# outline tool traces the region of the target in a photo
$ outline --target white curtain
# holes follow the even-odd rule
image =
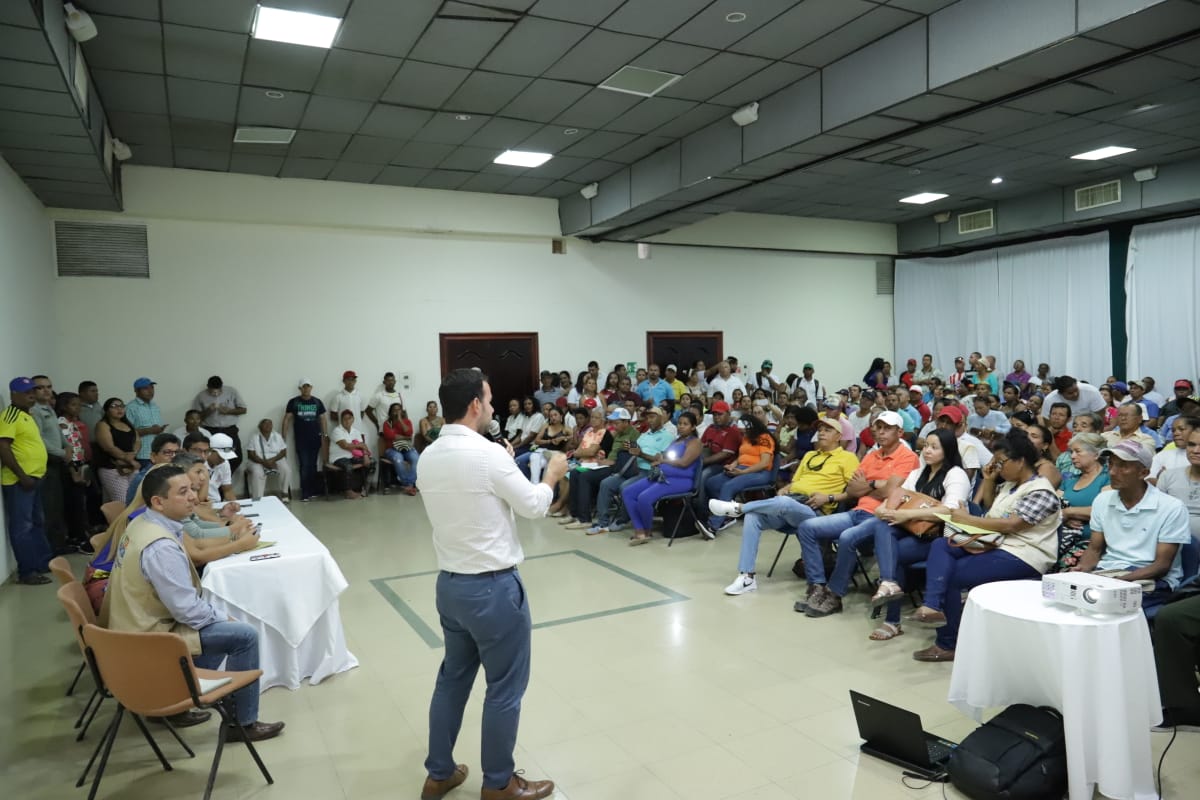
[[[1010,371],[1014,360],[1022,359],[1031,375],[1039,362],[1050,363],[1052,374],[1069,374],[1096,384],[1104,380],[1112,370],[1111,325],[1109,314],[1108,235],[1104,233],[982,251],[946,258],[897,260],[895,278],[895,372],[900,372],[906,359],[932,353],[937,367],[948,374],[953,369],[953,357],[975,350],[997,357],[997,370],[1001,378]]]
[[[1127,298],[1126,323],[1129,332],[1127,358],[1129,376],[1152,376],[1156,378],[1159,391],[1170,398],[1170,386],[1180,377],[1196,382],[1200,370],[1200,217],[1134,226],[1130,240],[1125,280]]]

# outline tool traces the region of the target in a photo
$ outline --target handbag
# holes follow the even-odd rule
[[[942,504],[938,500],[922,493],[900,487],[895,487],[886,501],[887,508],[894,510],[921,510],[936,507]],[[941,523],[936,521],[920,520],[908,520],[898,525],[918,537],[929,537],[938,535]]]
[[[945,527],[946,533],[950,546],[961,548],[972,554],[984,553],[998,548],[1003,540],[1003,534],[997,533],[968,533],[954,526],[950,523],[946,523]]]

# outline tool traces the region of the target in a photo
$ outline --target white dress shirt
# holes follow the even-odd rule
[[[246,445],[247,449],[255,453],[261,458],[265,460],[274,458],[286,449],[286,443],[278,432],[273,430],[269,436],[265,438],[259,431],[250,437]]]
[[[524,561],[523,551],[517,535],[514,512],[525,518],[543,518],[553,500],[553,490],[548,485],[530,483],[504,448],[461,424],[446,424],[436,441],[423,451],[417,483],[432,529],[432,537],[439,568],[447,572],[474,574],[506,569]]]

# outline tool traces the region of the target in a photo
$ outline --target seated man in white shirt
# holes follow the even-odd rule
[[[236,496],[232,486],[232,474],[228,462],[235,455],[232,446],[232,439],[224,434],[216,434],[211,439],[200,434],[194,433],[188,435],[183,441],[183,450],[205,460],[210,469],[209,490],[209,501],[216,503],[234,501]],[[221,452],[217,452],[218,442],[221,447]]]
[[[725,399],[731,399],[735,389],[740,389],[745,394],[746,388],[742,379],[734,374],[728,361],[724,360],[716,364],[717,375],[708,380],[710,399],[715,392],[721,392]]]
[[[1154,587],[1143,589],[1142,609],[1161,605],[1178,586],[1182,578],[1181,546],[1191,540],[1188,512],[1183,502],[1162,492],[1146,482],[1152,461],[1152,452],[1138,442],[1126,439],[1100,451],[1108,470],[1111,491],[1101,493],[1093,500],[1089,524],[1091,531],[1088,548],[1072,571],[1110,573],[1114,577],[1128,581],[1148,581]]]
[[[1080,382],[1068,375],[1062,375],[1054,380],[1054,390],[1044,398],[1042,407],[1048,413],[1055,403],[1061,402],[1067,404],[1070,409],[1072,418],[1088,412],[1103,412],[1107,404],[1097,388],[1088,384]],[[1048,425],[1048,420],[1043,417],[1042,424]]]
[[[1000,411],[991,408],[990,395],[986,394],[982,395],[977,394],[972,400],[974,412],[967,417],[967,429],[972,435],[993,437],[1005,434],[1011,429],[1011,424],[1006,416]]]
[[[1107,431],[1103,435],[1110,447],[1121,441],[1135,441],[1142,445],[1152,453],[1156,450],[1156,444],[1153,438],[1141,430],[1142,424],[1148,416],[1144,408],[1140,404],[1129,403],[1119,407],[1116,418],[1116,426],[1113,430]]]
[[[209,430],[201,426],[202,417],[200,411],[192,409],[186,412],[184,418],[184,425],[175,430],[174,434],[182,443],[190,433],[199,433],[211,440],[212,434]]]
[[[248,438],[246,445],[248,461],[247,466],[252,500],[257,500],[261,498],[265,490],[267,474],[274,473],[278,475],[281,498],[284,503],[290,502],[291,465],[288,461],[286,443],[282,437],[273,430],[273,422],[269,419],[260,420],[256,433]]]

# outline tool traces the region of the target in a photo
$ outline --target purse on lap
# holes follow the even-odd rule
[[[897,487],[891,493],[886,502],[887,508],[894,510],[923,510],[933,508],[941,505],[940,501],[928,495],[901,487]],[[939,534],[942,523],[936,521],[920,520],[909,520],[897,524],[905,530],[920,538],[932,538]]]

